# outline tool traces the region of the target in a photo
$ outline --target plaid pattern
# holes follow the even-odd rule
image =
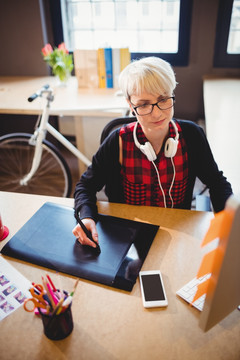
[[[123,149],[123,161],[121,173],[124,191],[125,203],[129,204],[138,205],[157,206],[164,207],[164,202],[162,193],[159,187],[157,175],[154,166],[136,146],[133,140],[133,134],[135,122],[125,126],[120,129],[120,135],[122,139]],[[177,153],[173,159],[176,171],[175,180],[171,192],[175,208],[181,207],[181,204],[184,200],[186,192],[188,177],[188,160],[186,144],[182,136],[182,131],[180,125],[176,123],[179,133],[179,141]],[[169,189],[171,185],[173,176],[173,166],[170,158],[166,158],[162,149],[155,162],[159,172],[161,184],[165,195],[167,207],[171,207],[172,203],[169,194]],[[139,143],[143,144],[148,141],[139,125],[137,131],[137,136]],[[169,125],[169,136],[175,138],[175,132],[171,122]]]

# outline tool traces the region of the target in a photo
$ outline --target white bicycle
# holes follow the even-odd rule
[[[33,134],[23,133],[12,133],[0,137],[0,191],[9,191],[55,196],[61,196],[66,197],[70,196],[72,184],[71,173],[67,164],[64,158],[57,148],[50,142],[46,140],[47,131],[54,137],[87,166],[90,166],[90,161],[69,141],[51,125],[49,123],[49,111],[51,102],[54,100],[53,91],[47,84],[27,99],[30,103],[38,97],[43,97],[46,99],[42,114],[38,117]]]

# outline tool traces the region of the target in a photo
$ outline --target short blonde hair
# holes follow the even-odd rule
[[[135,60],[130,63],[120,74],[119,79],[119,85],[126,99],[130,99],[133,94],[139,95],[143,92],[147,92],[151,94],[167,95],[171,96],[177,84],[174,72],[170,64],[164,60],[158,57],[146,57],[139,60]]]

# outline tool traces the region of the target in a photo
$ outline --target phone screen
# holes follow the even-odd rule
[[[154,301],[165,300],[164,293],[160,277],[158,274],[151,274],[147,275],[142,275],[142,281],[145,298],[146,301]]]

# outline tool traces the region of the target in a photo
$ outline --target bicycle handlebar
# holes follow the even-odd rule
[[[43,91],[48,89],[50,87],[49,84],[44,85],[40,90],[39,90],[35,93],[31,95],[28,99],[28,102],[32,102],[34,100],[39,96],[40,96]]]

